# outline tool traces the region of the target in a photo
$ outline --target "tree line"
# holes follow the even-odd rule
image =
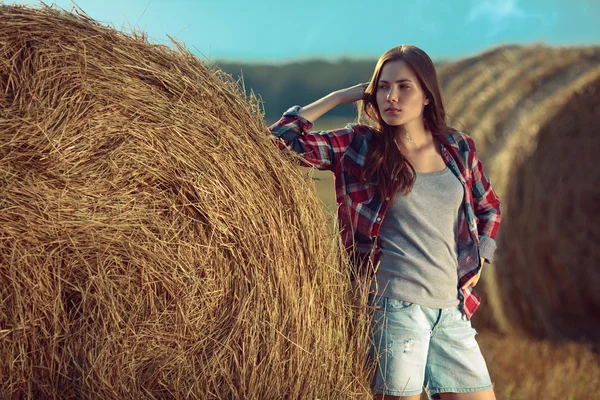
[[[247,95],[252,91],[261,99],[267,121],[277,120],[285,110],[294,105],[306,105],[324,96],[333,91],[370,80],[377,60],[359,60],[341,59],[336,61],[312,60],[276,65],[270,64],[252,64],[225,62],[218,62],[216,66],[231,75],[235,79],[242,79]],[[356,114],[355,105],[342,105],[329,112],[330,116],[353,118]],[[435,62],[438,68],[443,62]]]
[[[242,79],[247,95],[252,91],[261,99],[267,121],[277,120],[285,110],[294,105],[305,105],[318,99],[333,91],[360,83],[369,81],[377,60],[340,60],[336,61],[310,60],[279,65],[261,64],[249,64],[225,62],[218,63],[218,67],[236,79]],[[328,115],[342,117],[353,117],[356,113],[354,105],[342,105],[331,111]]]

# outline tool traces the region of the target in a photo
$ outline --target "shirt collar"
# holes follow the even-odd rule
[[[459,148],[458,144],[455,139],[453,135],[449,132],[445,132],[440,135],[438,135],[438,137],[442,143],[453,147],[457,149]]]

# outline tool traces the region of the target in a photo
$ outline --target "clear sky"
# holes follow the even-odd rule
[[[376,58],[386,50],[396,45],[406,43],[420,46],[434,59],[457,59],[501,44],[542,42],[548,44],[563,45],[600,44],[600,0],[594,0],[356,0],[141,0],[77,0],[76,4],[95,20],[114,25],[117,29],[134,27],[147,33],[153,42],[168,43],[167,34],[185,43],[191,50],[212,60],[228,60],[260,62],[280,61],[318,57],[333,58],[345,57],[358,58]],[[40,5],[38,0],[0,1],[6,4]],[[70,0],[55,0],[58,6],[70,10],[74,3]]]

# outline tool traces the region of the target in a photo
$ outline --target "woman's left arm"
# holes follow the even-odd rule
[[[477,219],[477,227],[479,238],[479,249],[481,257],[485,259],[488,263],[492,262],[496,246],[495,240],[501,220],[500,200],[494,191],[489,180],[486,176],[483,170],[483,166],[476,153],[474,144],[471,139],[472,157],[471,163],[472,179],[472,184],[471,188],[474,207],[474,212]]]

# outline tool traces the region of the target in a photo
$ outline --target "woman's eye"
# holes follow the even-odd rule
[[[401,85],[401,88],[405,89],[403,88],[409,88],[409,86],[407,85]]]

